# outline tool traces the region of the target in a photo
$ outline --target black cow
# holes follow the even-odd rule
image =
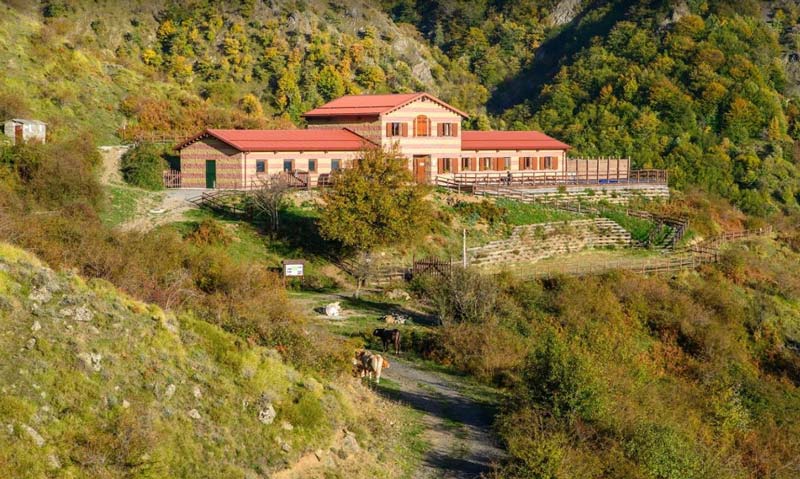
[[[400,354],[400,331],[397,329],[386,329],[380,328],[374,330],[373,335],[380,338],[383,345],[384,352],[386,352],[389,344],[394,344],[395,354]]]

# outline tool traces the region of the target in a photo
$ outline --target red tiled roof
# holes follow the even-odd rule
[[[348,116],[377,116],[392,111],[420,98],[425,97],[467,118],[467,114],[426,93],[409,93],[406,94],[348,95],[338,98],[305,113],[303,117]]]
[[[537,131],[462,131],[461,150],[542,150],[546,149],[561,150],[571,149],[571,147],[564,143]]]
[[[234,130],[208,129],[176,146],[178,150],[183,148],[207,136],[216,138],[241,151],[357,151],[361,149],[367,144],[375,144],[369,140],[347,129],[336,129],[282,130]]]

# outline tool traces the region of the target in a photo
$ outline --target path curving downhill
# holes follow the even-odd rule
[[[503,452],[495,444],[491,429],[493,414],[490,406],[466,395],[462,384],[446,375],[421,369],[411,363],[391,356],[391,367],[383,373],[385,377],[399,384],[399,390],[382,390],[383,394],[422,412],[426,430],[423,437],[430,445],[422,466],[414,475],[414,479],[474,479],[491,470],[493,463],[503,458]]]

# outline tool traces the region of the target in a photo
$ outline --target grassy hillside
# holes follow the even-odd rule
[[[256,477],[285,468],[306,451],[321,450],[323,469],[352,477],[403,476],[414,457],[397,454],[412,446],[404,429],[413,424],[413,415],[390,425],[382,418],[408,415],[347,380],[332,381],[300,372],[285,363],[275,350],[253,346],[189,314],[174,315],[124,296],[104,281],[85,281],[73,275],[55,273],[29,254],[0,243],[0,323],[4,332],[0,344],[5,359],[0,367],[3,393],[0,397],[0,474],[4,477]]]
[[[298,124],[300,113],[344,93],[428,90],[464,108],[477,110],[488,95],[471,74],[427,46],[412,28],[401,28],[367,2],[349,2],[345,8],[319,1],[249,2],[147,2],[137,5],[115,2],[51,1],[38,6],[22,2],[0,5],[0,59],[6,67],[0,86],[0,117],[33,115],[50,122],[55,134],[68,134],[80,129],[92,130],[101,142],[110,142],[119,134],[163,133],[180,134],[209,126],[250,127]]]

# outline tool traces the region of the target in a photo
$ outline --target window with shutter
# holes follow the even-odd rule
[[[429,136],[429,119],[424,115],[418,115],[415,120],[415,136]]]
[[[503,157],[503,162],[502,167],[503,165],[503,170],[510,170],[511,168],[511,157],[505,157],[504,159]]]
[[[461,158],[461,170],[463,171],[467,171],[471,170],[470,159],[471,158],[463,157],[465,158]]]
[[[440,160],[442,165],[440,169],[440,172],[444,173],[448,173],[452,172],[452,168],[451,159],[449,158],[443,158],[441,159]]]
[[[544,158],[544,169],[552,169],[553,167],[553,157],[549,156],[545,157]]]

